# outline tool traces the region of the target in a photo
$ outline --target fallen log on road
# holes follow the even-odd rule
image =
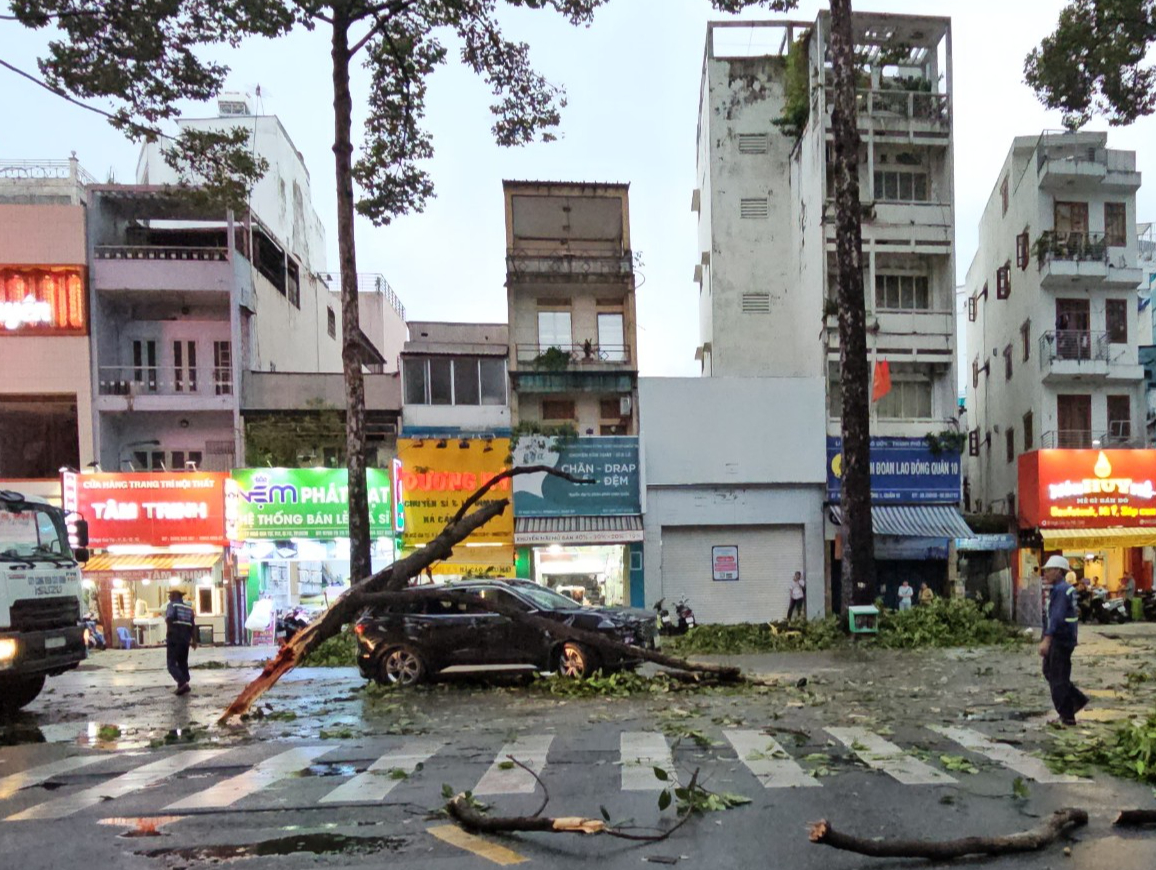
[[[985,855],[994,856],[1040,850],[1054,842],[1068,829],[1087,825],[1089,815],[1085,810],[1069,808],[1055,812],[1049,820],[1034,829],[1004,836],[988,837],[973,837],[944,841],[906,840],[878,840],[862,838],[836,831],[826,819],[811,824],[810,837],[812,842],[872,857],[885,858],[921,858],[933,861],[950,860],[970,855]]]
[[[1133,810],[1122,810],[1114,822],[1114,826],[1141,826],[1145,825],[1156,824],[1156,810],[1150,809],[1137,809]]]

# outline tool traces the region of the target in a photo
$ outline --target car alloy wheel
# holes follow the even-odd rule
[[[590,676],[592,671],[590,654],[580,645],[573,643],[565,643],[560,651],[558,667],[560,673],[564,676],[574,678],[582,678]]]
[[[386,656],[382,665],[382,671],[385,682],[392,685],[409,686],[415,685],[421,682],[425,674],[425,666],[420,656],[412,650],[404,647],[392,650]]]

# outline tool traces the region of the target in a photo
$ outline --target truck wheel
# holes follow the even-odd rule
[[[33,677],[0,679],[0,715],[12,715],[32,701],[40,694],[45,682],[45,677],[42,675]]]

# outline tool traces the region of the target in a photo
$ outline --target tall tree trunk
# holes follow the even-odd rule
[[[355,582],[371,575],[371,544],[366,476],[365,414],[364,380],[362,375],[354,221],[354,200],[352,166],[352,104],[349,73],[350,55],[348,38],[350,22],[335,7],[332,44],[335,132],[333,149],[335,153],[342,322],[342,353],[344,374],[351,580]]]
[[[834,77],[834,98],[832,121],[835,155],[836,245],[839,303],[840,365],[841,369],[843,474],[841,499],[845,529],[842,575],[843,590],[848,590],[853,604],[870,604],[875,598],[876,586],[870,491],[870,378],[866,342],[866,318],[862,263],[862,235],[859,187],[859,147],[856,102],[856,76],[851,0],[830,0],[832,30],[830,40]]]

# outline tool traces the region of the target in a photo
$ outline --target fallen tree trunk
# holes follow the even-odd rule
[[[1156,810],[1150,809],[1137,809],[1133,810],[1125,810],[1121,811],[1113,824],[1116,826],[1140,826],[1152,824],[1156,824]]]
[[[566,817],[554,818],[540,815],[519,817],[491,817],[478,812],[470,803],[464,794],[458,794],[447,803],[447,810],[452,818],[471,831],[490,834],[520,832],[544,832],[594,834],[606,832],[607,826],[605,820],[579,817]]]
[[[1064,809],[1054,813],[1047,822],[1031,830],[1004,836],[988,837],[971,837],[946,841],[898,840],[879,840],[865,839],[836,831],[826,819],[811,825],[810,841],[872,857],[887,858],[921,858],[933,861],[949,860],[979,854],[992,856],[1040,850],[1054,842],[1070,827],[1078,827],[1088,824],[1088,813],[1081,809]]]

